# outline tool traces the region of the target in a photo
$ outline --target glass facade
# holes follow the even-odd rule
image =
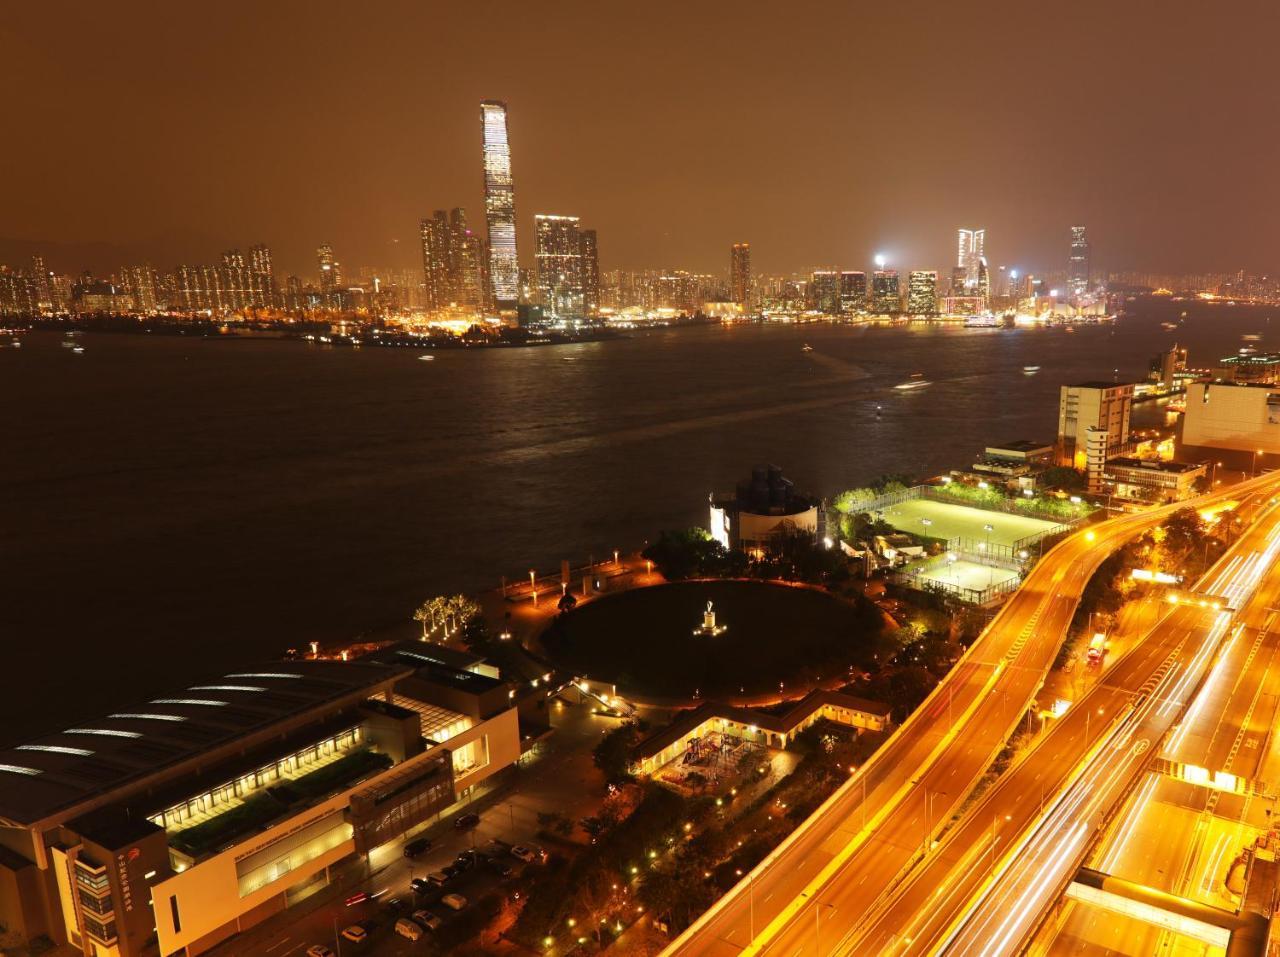
[[[481,104],[482,116],[486,216],[490,262],[490,280],[494,299],[499,309],[514,308],[518,301],[519,275],[516,240],[514,192],[507,124],[507,108],[503,102],[486,101]]]

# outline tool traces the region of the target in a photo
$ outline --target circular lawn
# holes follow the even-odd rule
[[[884,624],[878,609],[865,599],[853,604],[812,589],[749,581],[698,581],[646,587],[599,598],[561,616],[543,633],[543,645],[558,664],[588,678],[616,683],[624,693],[668,697],[721,698],[779,690],[780,681],[790,690],[870,665],[874,642]],[[695,634],[709,600],[724,631],[714,636]]]

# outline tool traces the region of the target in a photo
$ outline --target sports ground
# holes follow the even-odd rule
[[[1058,526],[1055,523],[1019,515],[984,510],[963,505],[944,503],[921,498],[912,499],[887,507],[883,512],[884,520],[899,530],[946,540],[962,538],[977,542],[988,540],[988,535],[983,526],[992,525],[989,539],[992,544],[1009,546],[1025,537],[1046,533]]]
[[[981,564],[962,559],[952,562],[947,560],[945,556],[941,556],[920,570],[920,580],[931,581],[980,593],[993,586],[999,586],[1010,580],[1019,578],[1018,572],[1004,567]]]

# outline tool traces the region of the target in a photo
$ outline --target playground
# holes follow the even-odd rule
[[[884,521],[901,531],[949,541],[961,539],[974,544],[989,542],[995,551],[1006,551],[1021,540],[1046,534],[1059,527],[1055,523],[1025,516],[936,501],[923,498],[914,498],[888,506],[882,511]],[[993,527],[989,534],[985,529],[986,524]]]

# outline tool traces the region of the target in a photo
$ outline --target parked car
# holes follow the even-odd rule
[[[504,856],[510,853],[512,845],[509,843],[496,838],[487,842],[483,849],[485,853],[494,856]]]
[[[509,877],[514,872],[514,868],[507,860],[499,858],[489,858],[486,863],[489,869],[503,878]]]
[[[435,887],[441,886],[447,882],[452,875],[443,871],[435,871],[428,874],[427,880]]]
[[[321,944],[316,944],[309,947],[306,952],[307,957],[335,957],[334,951],[326,946]]]
[[[458,854],[455,859],[454,864],[460,872],[468,870],[475,866],[479,861],[479,855],[473,850],[467,850]]]
[[[462,830],[468,830],[473,829],[479,825],[481,821],[480,815],[474,813],[466,813],[455,819],[454,824],[455,829]]]
[[[413,919],[426,930],[433,931],[438,930],[443,924],[442,918],[424,909],[413,912]]]
[[[354,943],[361,943],[367,940],[371,928],[368,922],[360,922],[349,926],[341,932],[341,937]]]
[[[441,898],[441,902],[446,906],[455,911],[460,911],[467,906],[467,900],[464,896],[457,894],[448,894]]]
[[[412,941],[418,941],[423,935],[423,930],[421,926],[411,919],[401,918],[395,922],[394,929],[396,934]]]
[[[404,846],[403,853],[405,858],[415,858],[430,850],[432,846],[432,842],[428,839],[424,838],[420,838],[409,842]]]
[[[512,856],[526,863],[544,863],[547,857],[546,852],[539,847],[535,846],[516,845],[511,850]]]
[[[425,878],[415,877],[410,882],[411,890],[416,893],[427,893],[436,886],[429,879]]]

